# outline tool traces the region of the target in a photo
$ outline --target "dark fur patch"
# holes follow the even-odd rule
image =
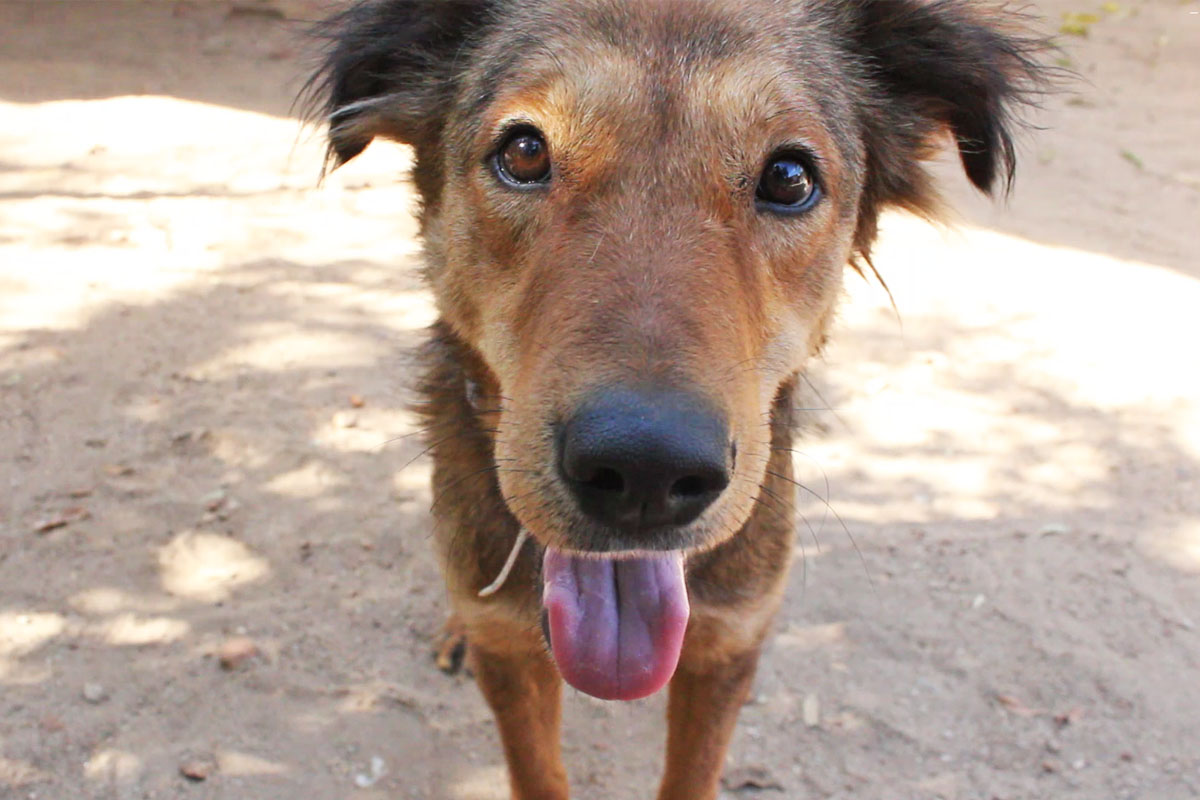
[[[860,60],[869,92],[859,100],[859,119],[867,160],[867,172],[855,242],[858,255],[868,258],[880,210],[891,204],[928,216],[936,211],[937,195],[921,162],[929,156],[932,138],[944,127],[953,132],[966,175],[979,190],[990,194],[999,182],[1007,190],[1011,185],[1016,163],[1014,136],[1016,109],[1034,100],[1046,79],[1035,58],[1046,49],[1046,41],[1018,33],[1023,21],[1017,14],[954,0],[847,0],[846,47]]]
[[[493,3],[487,0],[378,0],[374,2],[359,2],[320,25],[314,33],[329,42],[322,64],[304,88],[308,117],[323,116],[329,121],[329,161],[335,168],[361,153],[375,136],[383,136],[419,146],[436,141],[455,90],[454,63],[470,63],[464,51],[491,17]]]

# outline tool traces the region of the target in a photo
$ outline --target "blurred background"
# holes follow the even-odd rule
[[[84,800],[139,798],[432,798],[505,800],[507,780],[490,716],[469,678],[438,673],[429,654],[447,608],[428,542],[428,466],[409,411],[415,347],[434,314],[418,277],[406,150],[381,144],[318,186],[321,135],[296,121],[291,104],[310,65],[304,28],[338,4],[313,0],[2,2],[0,17],[0,798]],[[1044,0],[1033,5],[1080,79],[1049,99],[1022,141],[1017,190],[1006,203],[974,197],[950,160],[940,166],[958,219],[940,229],[900,215],[887,218],[875,262],[894,293],[899,319],[879,285],[852,277],[834,344],[810,375],[818,394],[796,465],[804,484],[793,581],[729,757],[725,797],[1167,800],[1200,797],[1200,2]],[[661,762],[663,698],[616,706],[568,693],[564,743],[578,798],[652,797]]]

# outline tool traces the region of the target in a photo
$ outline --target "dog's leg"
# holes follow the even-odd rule
[[[561,681],[553,665],[544,654],[495,654],[472,646],[472,658],[479,687],[494,713],[499,729],[509,770],[513,800],[568,800],[568,787],[566,773],[562,762],[559,732],[560,718]]]
[[[740,711],[750,690],[758,658],[758,651],[741,654],[725,662],[696,673],[680,668],[672,679],[668,710],[668,737],[665,774],[658,796],[659,800],[711,800],[717,796],[726,751]]]

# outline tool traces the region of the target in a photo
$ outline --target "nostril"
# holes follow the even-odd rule
[[[616,469],[602,467],[595,470],[589,478],[581,483],[590,488],[603,492],[622,493],[625,488],[625,482],[621,474]]]
[[[672,497],[680,499],[685,499],[697,497],[708,493],[710,490],[708,483],[703,477],[696,475],[689,475],[675,481],[670,488],[670,493]]]
[[[714,471],[695,473],[682,476],[673,481],[670,485],[668,491],[668,499],[673,502],[680,503],[688,503],[702,500],[706,505],[713,497],[723,491],[728,484],[728,476],[723,472]]]

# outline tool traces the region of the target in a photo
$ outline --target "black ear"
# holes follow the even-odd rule
[[[361,153],[376,135],[419,146],[437,136],[454,94],[456,65],[468,61],[459,57],[486,22],[490,12],[490,0],[361,0],[317,27],[316,34],[329,43],[321,64],[302,92],[311,116],[327,118],[329,126],[329,161],[335,168]]]
[[[1047,48],[1045,40],[1030,35],[1022,15],[968,0],[845,0],[851,21],[850,47],[864,68],[868,95],[861,119],[868,159],[866,212],[876,213],[882,205],[893,204],[928,214],[937,203],[930,180],[918,162],[929,156],[935,135],[946,128],[953,134],[967,178],[980,190],[990,194],[998,183],[1009,188],[1016,162],[1013,140],[1016,113],[1022,105],[1035,101],[1046,80],[1038,59]]]

